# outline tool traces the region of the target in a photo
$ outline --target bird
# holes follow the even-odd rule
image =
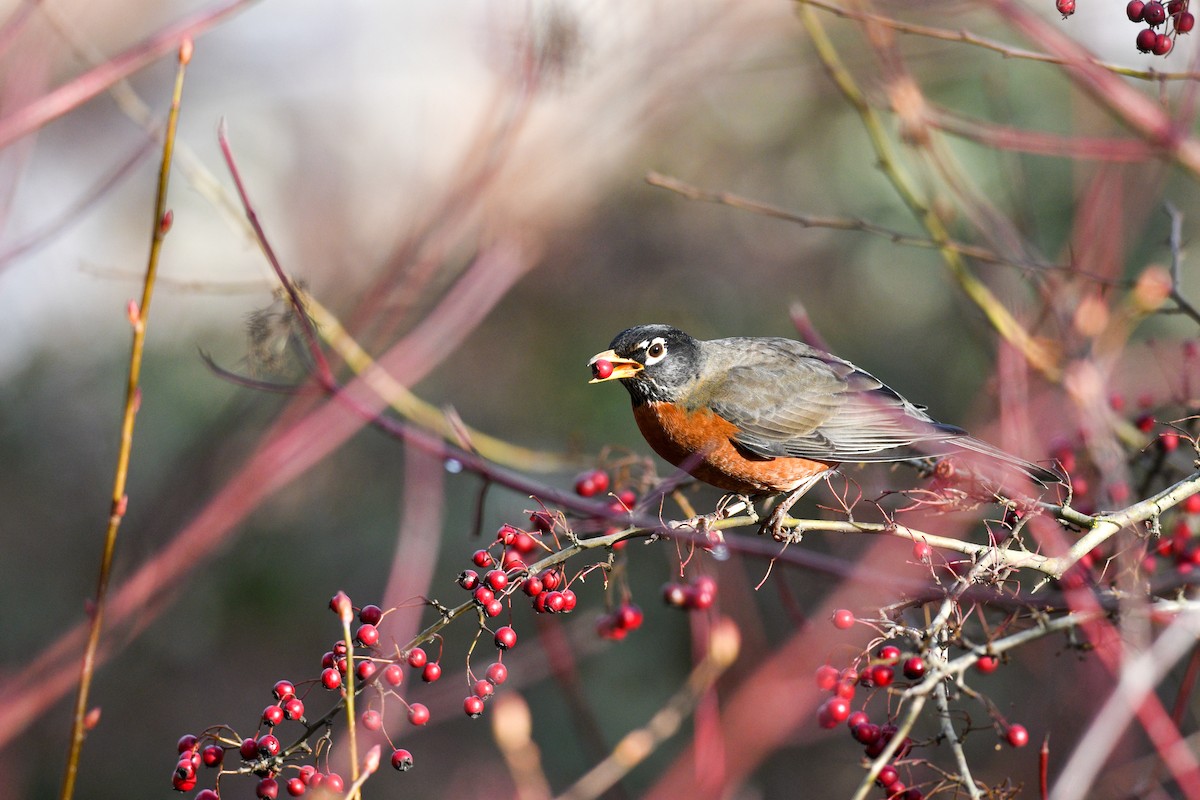
[[[779,497],[760,529],[780,539],[788,512],[801,496],[844,463],[891,462],[965,454],[983,455],[984,472],[1015,472],[1045,486],[1064,481],[1061,475],[970,436],[964,429],[934,420],[923,406],[912,403],[870,373],[841,358],[796,340],[778,337],[736,337],[701,341],[668,324],[641,324],[619,332],[607,349],[590,358],[591,384],[619,380],[629,392],[636,425],[651,448],[666,461],[717,488],[746,497]]]

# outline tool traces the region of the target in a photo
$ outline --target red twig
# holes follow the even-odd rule
[[[232,0],[223,5],[196,14],[163,29],[117,56],[39,98],[33,102],[0,119],[0,149],[37,130],[52,120],[70,111],[179,47],[184,40],[198,36],[249,4],[253,0]]]

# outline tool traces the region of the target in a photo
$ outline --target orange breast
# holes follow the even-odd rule
[[[635,419],[644,438],[661,457],[703,481],[726,491],[748,494],[789,491],[810,477],[830,469],[832,465],[801,458],[762,458],[745,455],[731,444],[737,428],[709,410],[686,411],[670,403],[647,403],[634,408]]]

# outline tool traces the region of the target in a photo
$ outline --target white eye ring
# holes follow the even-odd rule
[[[667,350],[665,340],[660,337],[652,340],[646,349],[646,356],[645,365],[650,366],[662,360],[667,354]]]

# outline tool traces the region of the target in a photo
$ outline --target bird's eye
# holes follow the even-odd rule
[[[665,343],[660,339],[656,339],[649,344],[646,350],[646,366],[649,366],[659,361],[665,356],[667,351]]]

